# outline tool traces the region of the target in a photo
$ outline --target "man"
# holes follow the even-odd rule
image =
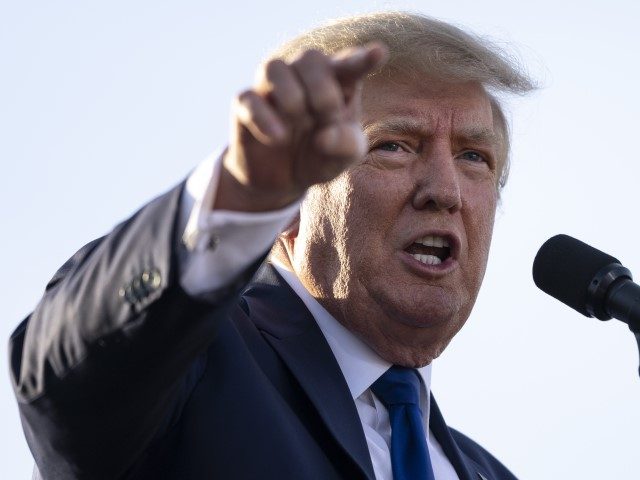
[[[465,322],[473,306],[485,270],[499,190],[507,176],[508,130],[498,103],[486,89],[521,92],[531,88],[529,81],[490,47],[452,26],[416,15],[385,13],[344,19],[308,33],[282,47],[261,69],[254,87],[241,94],[234,105],[232,136],[225,152],[198,167],[186,182],[142,208],[108,235],[85,246],[56,273],[35,312],[20,325],[10,340],[12,373],[26,435],[42,478],[199,478],[512,479],[511,473],[477,444],[447,427],[429,393],[430,365]],[[269,261],[247,286],[280,230]],[[391,398],[406,392],[408,401]]]

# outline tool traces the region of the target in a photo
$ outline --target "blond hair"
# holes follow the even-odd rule
[[[389,48],[389,59],[384,67],[371,75],[402,73],[406,75],[423,76],[448,82],[477,82],[484,86],[491,100],[495,125],[502,140],[498,158],[501,168],[498,186],[503,187],[507,179],[509,168],[510,133],[508,123],[497,96],[502,93],[523,94],[536,87],[515,57],[488,41],[450,24],[420,14],[405,12],[380,12],[338,19],[304,33],[282,45],[270,57],[291,61],[304,50],[315,49],[331,55],[345,48],[364,45],[373,41],[382,41]]]

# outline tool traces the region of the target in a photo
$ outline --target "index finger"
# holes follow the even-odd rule
[[[355,47],[343,50],[333,55],[331,61],[336,77],[340,83],[349,84],[360,80],[369,73],[384,65],[388,57],[388,49],[382,42],[373,42],[361,47]]]

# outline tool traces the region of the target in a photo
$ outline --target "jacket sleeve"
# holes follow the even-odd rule
[[[182,189],[182,184],[148,204],[106,236],[83,247],[54,276],[34,312],[20,324],[10,339],[9,353],[12,379],[27,440],[43,478],[125,478],[153,443],[173,424],[197,379],[206,347],[215,339],[217,321],[235,301],[235,293],[250,279],[261,258],[230,285],[219,291],[213,304],[187,295],[179,285],[176,261],[175,227]]]

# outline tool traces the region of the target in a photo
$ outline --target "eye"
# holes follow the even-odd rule
[[[402,139],[404,140],[388,140],[372,141],[371,143],[370,152],[384,152],[405,154],[412,154],[417,152],[418,145],[414,145],[414,141]]]
[[[483,162],[488,163],[488,161],[485,157],[485,156],[475,151],[467,151],[462,153],[460,157],[465,160],[467,160],[473,162]]]
[[[385,170],[401,168],[405,168],[414,159],[416,151],[408,140],[386,140],[384,138],[370,139],[370,145],[369,152],[366,158],[366,163],[370,166],[380,169]]]
[[[386,142],[382,142],[375,145],[370,149],[373,150],[380,150],[390,152],[397,152],[402,151],[404,150],[402,146],[398,143],[396,142],[388,141]]]

